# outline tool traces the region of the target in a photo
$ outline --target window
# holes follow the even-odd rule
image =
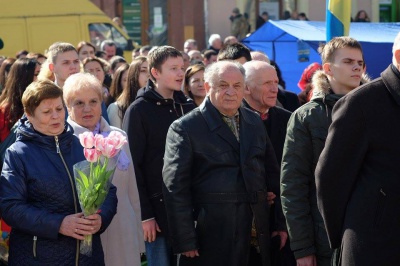
[[[93,24],[89,24],[89,27],[91,42],[94,45],[99,49],[102,41],[105,40],[112,40],[116,43],[117,47],[123,50],[129,50],[128,44],[128,40],[111,24],[107,23],[91,23]]]

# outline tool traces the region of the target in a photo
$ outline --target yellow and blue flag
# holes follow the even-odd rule
[[[326,39],[328,43],[332,38],[340,36],[344,36],[349,34],[350,23],[351,17],[351,0],[327,0],[326,23]]]

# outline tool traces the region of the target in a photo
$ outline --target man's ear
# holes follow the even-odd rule
[[[250,95],[251,93],[251,89],[250,91],[249,85],[248,87],[245,83],[244,88],[244,94]]]
[[[153,76],[156,80],[159,78],[159,71],[153,67],[150,71]]]
[[[49,63],[49,65],[48,66],[50,71],[54,73],[54,63]]]
[[[332,76],[333,74],[331,70],[331,64],[329,63],[324,63],[322,67],[324,72],[328,75]]]
[[[394,56],[397,63],[397,66],[395,67],[399,68],[400,64],[400,49],[397,49],[396,51],[395,49]]]
[[[208,94],[211,88],[211,85],[207,82],[204,83],[204,87],[205,89],[207,94]]]

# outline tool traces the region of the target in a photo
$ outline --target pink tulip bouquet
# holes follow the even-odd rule
[[[99,209],[103,203],[108,193],[117,162],[119,153],[124,144],[127,143],[126,137],[117,131],[111,131],[107,138],[100,134],[94,136],[92,132],[86,132],[78,136],[81,144],[84,148],[84,155],[87,161],[83,161],[74,165],[74,173],[79,202],[85,216],[95,214]],[[85,237],[80,246],[80,253],[87,255],[91,255],[92,247],[92,235],[85,236]]]

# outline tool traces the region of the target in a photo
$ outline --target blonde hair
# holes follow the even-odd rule
[[[76,92],[80,90],[80,89],[87,88],[93,89],[98,95],[100,100],[102,100],[103,91],[102,86],[102,85],[98,79],[93,75],[89,73],[77,73],[68,77],[65,82],[64,85],[63,89],[64,93],[64,100],[67,107],[71,107],[72,99]]]

